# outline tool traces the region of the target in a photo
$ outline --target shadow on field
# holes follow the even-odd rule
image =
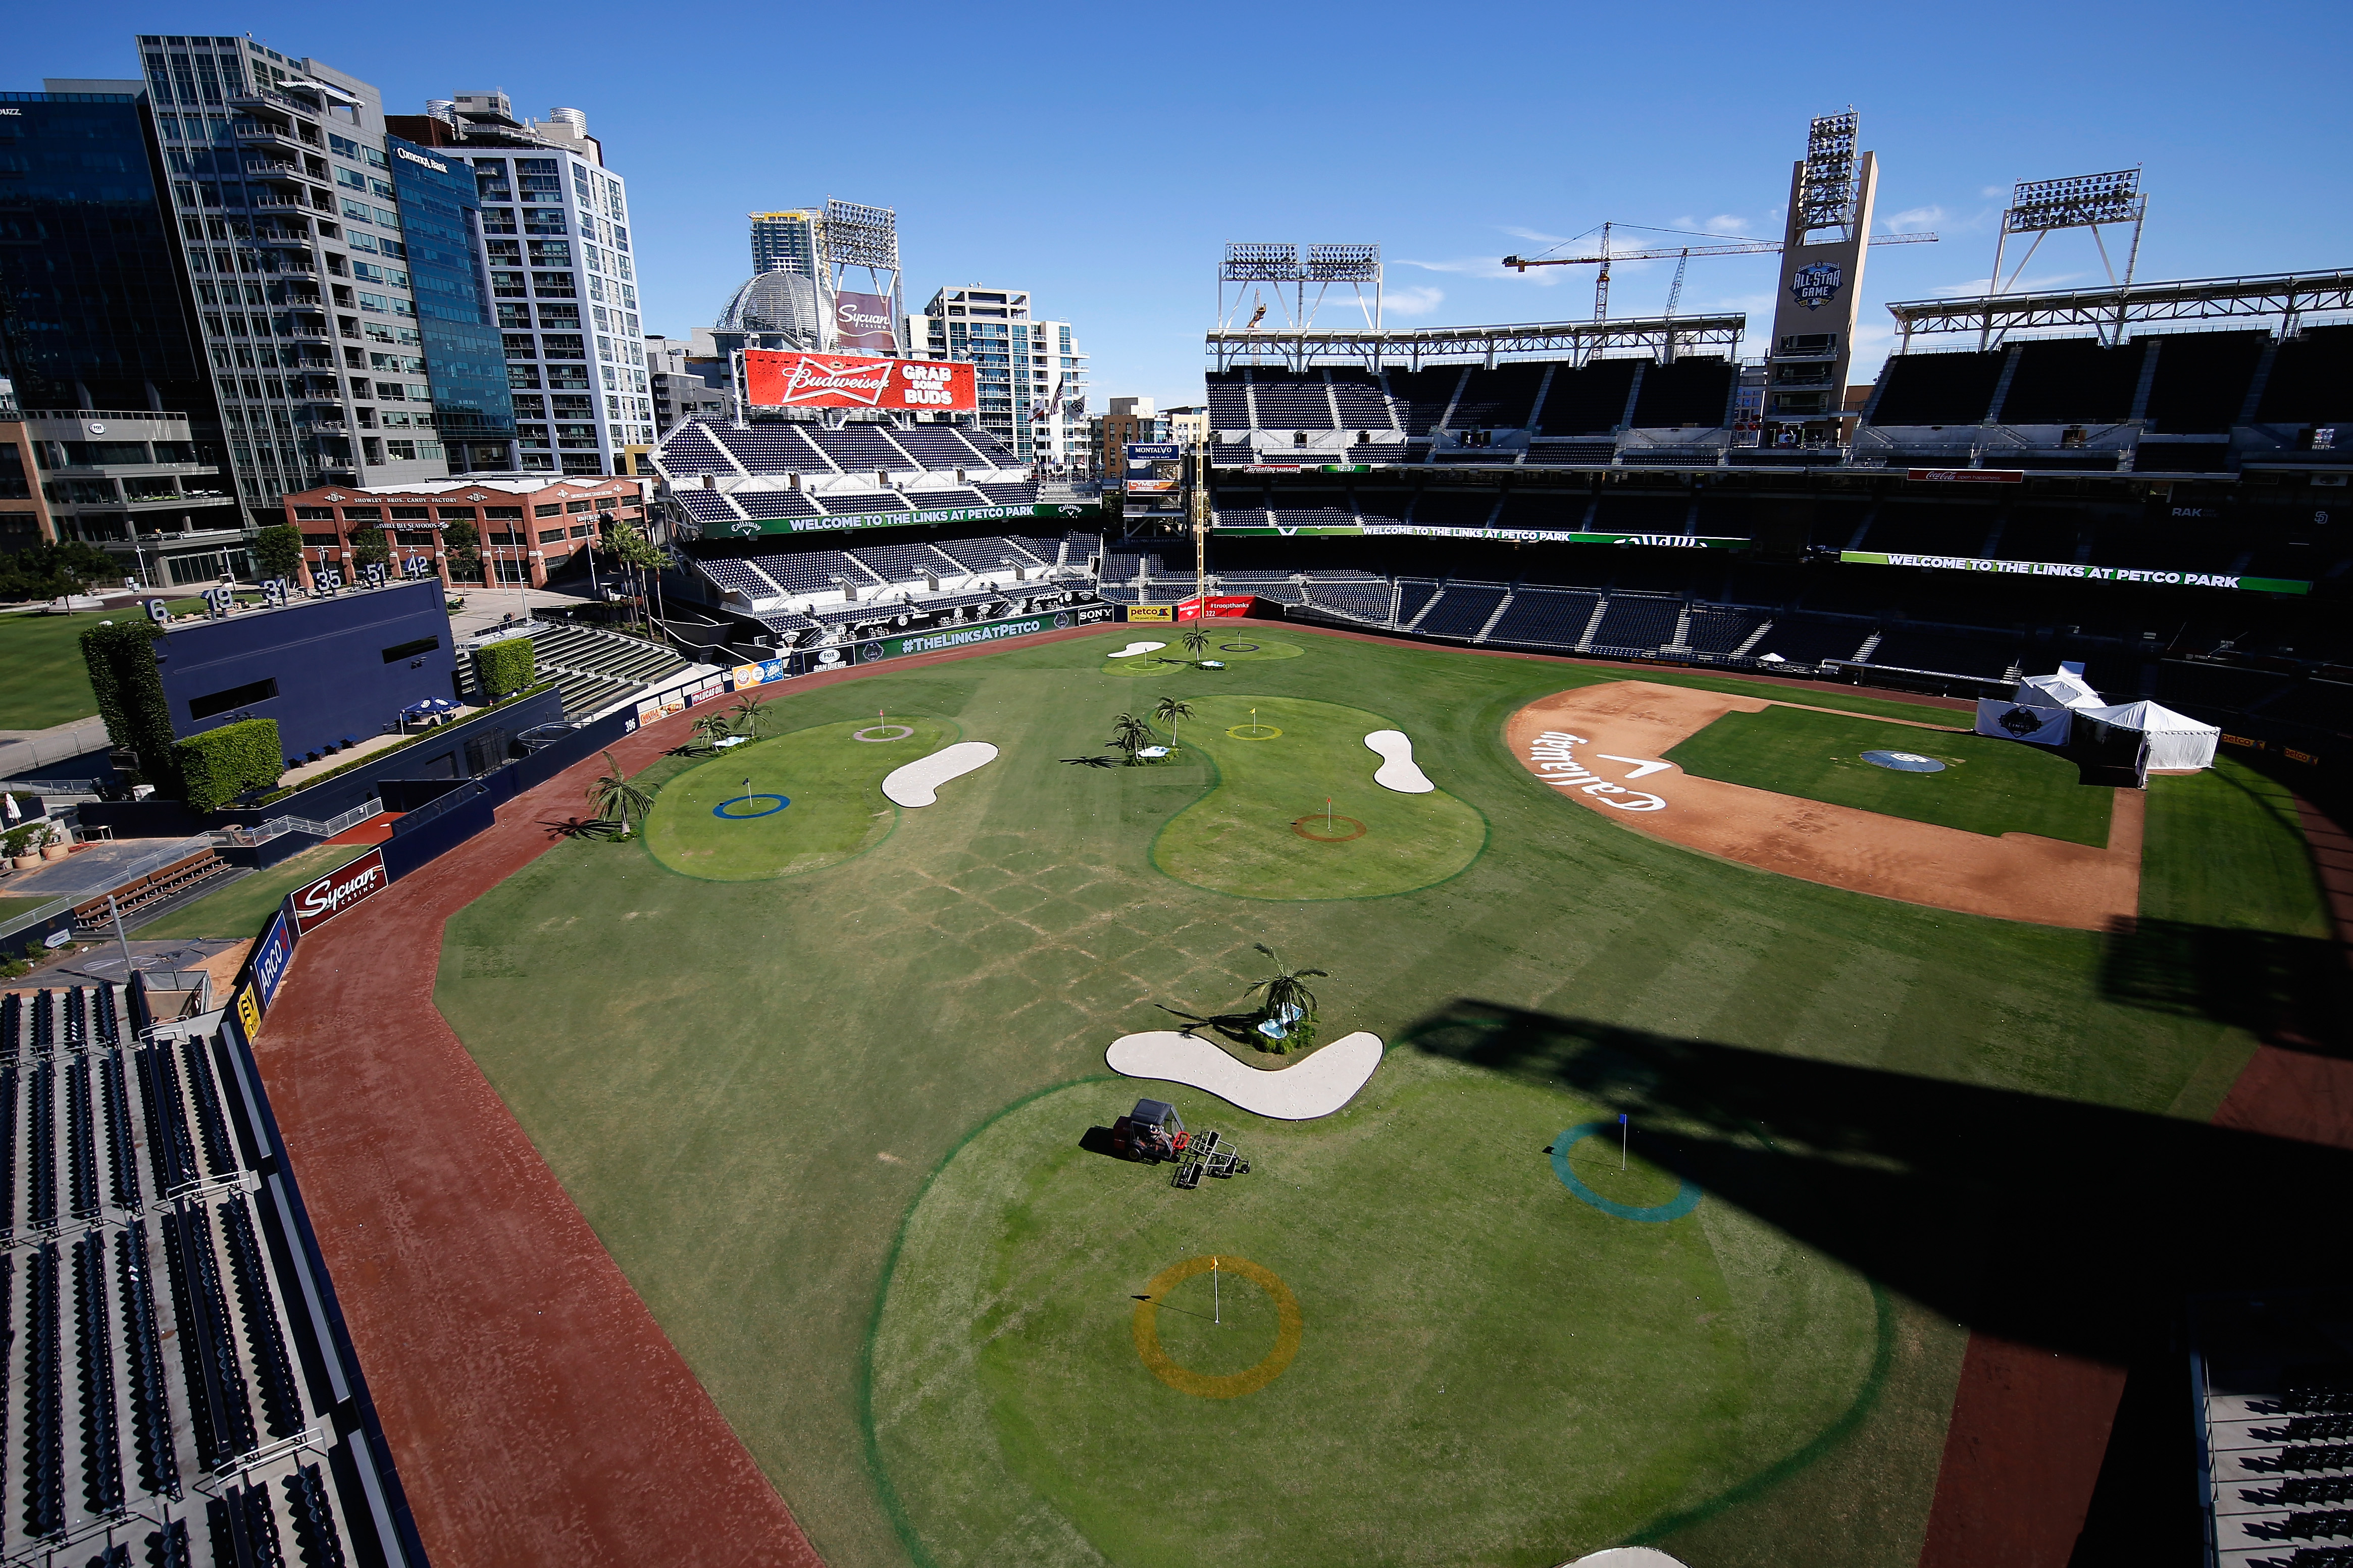
[[[1678,1137],[1650,1139],[1647,1156],[1810,1246],[1971,1328],[2122,1366],[2163,1352],[2189,1293],[2340,1283],[2353,1278],[2353,1206],[2340,1202],[2353,1178],[2353,1153],[2225,1128],[2010,1091],[1803,1059],[1461,999],[1404,1035],[1419,1049],[1528,1079],[1562,1085],[1631,1115],[1639,1147],[1646,1121],[1671,1123]]]
[[[2331,1055],[2348,1055],[2347,1014],[2353,1006],[2344,952],[2336,942],[2256,931],[2143,919],[2119,921],[2105,939],[2099,981],[2105,997],[2127,1005],[2179,1016],[2201,1016],[2248,1030],[2271,1044]]]

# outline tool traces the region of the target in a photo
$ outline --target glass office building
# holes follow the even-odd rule
[[[433,401],[433,419],[455,470],[505,468],[515,433],[514,415],[501,334],[491,317],[486,273],[479,266],[480,207],[474,172],[463,160],[387,135],[386,143],[406,246],[406,258]]]

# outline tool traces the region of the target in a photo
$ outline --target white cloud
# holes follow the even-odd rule
[[[2006,197],[2011,194],[2007,188],[1998,185],[1989,185],[1980,188],[1980,196],[1990,198]]]
[[[1434,287],[1415,287],[1384,289],[1384,304],[1386,312],[1403,316],[1416,316],[1425,314],[1435,309],[1445,298],[1443,291]]]
[[[1402,258],[1393,258],[1389,265],[1416,268],[1430,271],[1491,279],[1517,279],[1548,287],[1557,282],[1560,268],[1536,268],[1524,275],[1514,269],[1503,267],[1498,258],[1476,257],[1435,260],[1420,260]]]
[[[2055,289],[2088,276],[2082,271],[2005,279],[2002,287],[2004,293],[2028,292]],[[1993,286],[1989,279],[1978,279],[1964,282],[1936,287],[1931,292],[1947,298],[1980,296],[1987,294]]]
[[[1556,245],[1569,243],[1572,237],[1562,237],[1515,226],[1500,226],[1498,231],[1514,237]]]
[[[1932,205],[1907,209],[1883,217],[1883,221],[1891,233],[1915,232],[1929,228],[1948,216],[1946,209],[1939,205]]]

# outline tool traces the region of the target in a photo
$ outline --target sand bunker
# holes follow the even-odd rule
[[[965,742],[955,743],[892,772],[883,782],[882,790],[887,798],[904,807],[921,807],[935,804],[937,786],[983,767],[997,758],[999,748],[986,742]]]
[[[1154,1031],[1121,1037],[1106,1050],[1107,1064],[1123,1075],[1185,1084],[1206,1091],[1251,1113],[1275,1119],[1297,1121],[1317,1119],[1340,1110],[1370,1079],[1382,1057],[1382,1042],[1370,1033],[1354,1032],[1324,1047],[1296,1064],[1272,1072],[1246,1066],[1206,1038],[1173,1031]]]
[[[1106,656],[1111,658],[1124,658],[1164,648],[1167,644],[1156,641],[1138,641],[1130,643],[1127,647]]]
[[[1365,745],[1384,760],[1374,774],[1376,783],[1396,793],[1413,794],[1431,793],[1435,787],[1413,759],[1413,742],[1403,732],[1393,729],[1372,731],[1365,737]]]

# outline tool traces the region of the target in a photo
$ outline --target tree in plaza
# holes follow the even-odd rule
[[[390,538],[383,529],[364,526],[352,532],[351,542],[353,565],[358,568],[372,565],[388,567],[391,560]]]
[[[479,531],[470,521],[460,519],[447,522],[442,531],[442,542],[448,572],[453,583],[462,582],[480,583],[482,572]]]
[[[301,557],[302,542],[301,532],[291,525],[280,524],[261,530],[255,540],[254,553],[260,571],[265,577],[291,580],[298,575]]]
[[[1180,720],[1196,716],[1189,703],[1165,695],[1158,700],[1153,711],[1153,718],[1169,727],[1171,751],[1176,750],[1177,723]]]
[[[92,582],[109,579],[119,581],[124,574],[121,563],[103,552],[78,541],[35,543],[23,550],[0,556],[0,598],[27,600],[58,598],[86,593]]]

